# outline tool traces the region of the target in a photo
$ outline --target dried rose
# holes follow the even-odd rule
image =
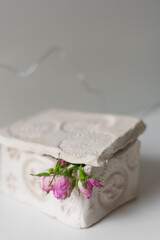
[[[58,199],[63,199],[63,200],[69,197],[70,197],[70,193],[72,189],[72,185],[73,181],[72,179],[64,176],[57,176],[54,182],[52,190],[53,190],[53,195]]]
[[[90,179],[86,179],[85,184],[85,188],[84,185],[83,186],[82,181],[78,181],[78,187],[81,193],[85,198],[89,199],[92,195],[93,187],[95,187],[99,188],[103,187],[103,185],[99,183],[96,179],[92,178]]]
[[[77,188],[78,192],[82,194],[85,198],[89,199],[92,195],[93,187],[95,187],[100,188],[104,186],[98,182],[99,181],[95,179],[90,176],[86,175],[86,174],[82,168],[86,165],[82,164],[71,164],[67,162],[62,159],[60,159],[60,153],[58,159],[55,158],[51,156],[56,161],[54,162],[55,166],[56,167],[48,169],[44,172],[43,172],[36,174],[31,174],[32,176],[43,177],[43,185],[42,189],[48,193],[53,190],[53,195],[58,199],[63,199],[69,198],[75,186]]]

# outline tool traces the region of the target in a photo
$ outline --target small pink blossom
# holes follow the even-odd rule
[[[92,178],[91,179],[87,179],[86,182],[86,186],[87,190],[83,187],[81,181],[78,182],[78,186],[81,193],[85,198],[89,199],[92,195],[93,187],[95,187],[99,188],[103,187],[103,185],[99,183],[96,179]]]
[[[72,188],[72,184],[73,180],[68,178],[69,177],[61,176],[57,176],[57,177],[53,186],[53,195],[58,199],[63,199],[63,200],[69,197],[70,196],[69,194]]]
[[[69,197],[70,196],[69,194],[72,188],[72,184],[73,180],[68,178],[69,177],[60,176],[60,175],[55,177],[53,180],[53,174],[49,177],[44,176],[43,179],[43,190],[47,192],[48,194],[51,191],[53,191],[53,195],[58,199],[65,199]]]

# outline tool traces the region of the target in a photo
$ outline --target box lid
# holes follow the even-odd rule
[[[8,127],[1,129],[0,134],[0,143],[6,146],[16,148],[25,151],[33,152],[40,155],[48,154],[58,158],[58,153],[60,153],[60,157],[65,160],[72,163],[81,163],[94,166],[102,166],[106,164],[109,158],[111,158],[113,154],[124,147],[131,142],[135,141],[139,134],[143,132],[145,128],[145,124],[139,119],[134,117],[128,116],[108,114],[103,114],[89,113],[56,109],[52,109],[24,120],[19,121]]]

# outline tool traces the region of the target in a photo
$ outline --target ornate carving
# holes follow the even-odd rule
[[[37,199],[41,201],[45,201],[48,199],[45,197],[45,193],[46,192],[42,191],[42,179],[37,177],[33,177],[29,174],[36,174],[39,168],[43,168],[43,167],[42,163],[37,160],[39,159],[32,159],[33,158],[26,160],[26,161],[23,167],[23,173],[24,183],[25,183],[27,188],[33,196]]]
[[[12,148],[7,148],[8,153],[10,158],[14,160],[19,160],[20,158],[20,151],[16,149]]]
[[[27,121],[25,122],[19,122],[10,127],[8,130],[12,137],[13,136],[21,139],[28,140],[39,140],[46,135],[52,132],[53,133],[58,129],[59,125],[56,121],[48,122],[37,122]]]
[[[128,182],[128,174],[126,168],[123,166],[118,166],[120,167],[116,168],[114,172],[110,172],[110,173],[107,177],[104,182],[104,188],[100,191],[99,192],[99,200],[101,205],[105,208],[112,209],[116,207],[122,199],[126,189]],[[106,174],[107,176],[107,173]]]

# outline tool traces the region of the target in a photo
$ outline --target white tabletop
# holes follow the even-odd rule
[[[11,239],[22,240],[36,239],[41,240],[56,239],[54,240],[70,238],[70,240],[74,239],[78,240],[81,239],[93,239],[102,238],[111,240],[118,239],[125,239],[129,240],[142,239],[147,240],[160,238],[160,232],[159,230],[160,222],[160,149],[159,141],[160,135],[159,127],[160,119],[160,109],[147,117],[144,120],[147,125],[147,131],[140,137],[141,143],[141,171],[140,178],[139,197],[135,200],[123,206],[116,210],[94,226],[87,229],[80,230],[74,229],[65,225],[57,220],[49,217],[33,208],[15,200],[1,193],[0,194],[0,240],[7,240]]]

